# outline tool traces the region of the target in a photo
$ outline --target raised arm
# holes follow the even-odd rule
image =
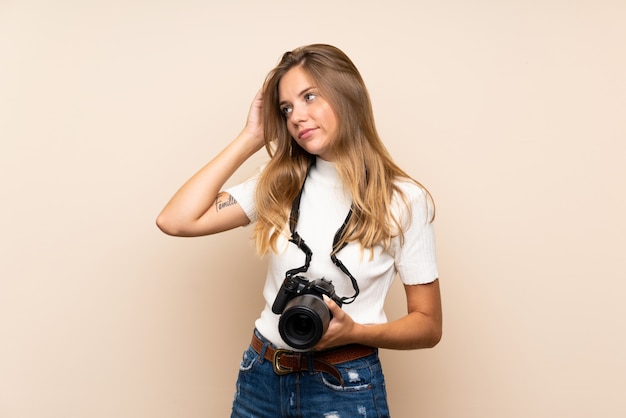
[[[156,219],[157,226],[166,234],[178,236],[197,236],[213,234],[247,224],[249,221],[242,209],[227,193],[221,191],[225,183],[244,162],[264,145],[261,107],[262,103],[262,92],[259,91],[252,102],[245,127],[238,136],[215,157],[199,171],[190,178],[174,195],[166,205]]]

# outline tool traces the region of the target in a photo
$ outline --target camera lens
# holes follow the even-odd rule
[[[313,320],[308,316],[302,313],[298,313],[291,316],[287,324],[286,323],[287,328],[294,332],[292,333],[301,338],[311,338],[312,332],[315,328],[315,324]]]
[[[309,294],[294,297],[287,305],[279,321],[279,331],[284,341],[292,347],[299,349],[308,349],[314,347],[327,329],[330,318],[330,312],[328,308],[321,298],[317,296]]]

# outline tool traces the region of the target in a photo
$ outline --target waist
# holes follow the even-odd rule
[[[377,353],[378,350],[374,347],[357,344],[351,344],[327,350],[317,351],[300,352],[275,348],[268,342],[261,339],[255,331],[252,338],[251,346],[258,354],[262,354],[265,359],[273,364],[274,372],[279,375],[304,371],[315,371],[328,373],[334,376],[343,384],[343,380],[340,374],[334,366],[338,364],[363,358]]]

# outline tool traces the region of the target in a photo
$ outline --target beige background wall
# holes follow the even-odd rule
[[[576,418],[625,416],[626,224],[626,167],[626,3],[621,0],[463,1],[295,1],[0,0],[0,418],[130,418],[227,417],[238,363],[261,305],[260,291],[264,265],[253,253],[248,228],[213,237],[192,239],[168,238],[154,227],[154,217],[177,187],[240,131],[253,93],[284,51],[306,43],[325,42],[340,46],[355,60],[371,90],[380,131],[396,160],[430,188],[438,203],[437,234],[445,314],[444,340],[433,351],[383,352],[393,413],[396,418]],[[403,314],[403,294],[398,286],[388,302],[391,316]],[[245,178],[265,158],[261,153],[237,173],[235,181]]]

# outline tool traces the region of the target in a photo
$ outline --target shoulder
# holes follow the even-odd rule
[[[406,205],[413,206],[417,204],[421,205],[426,204],[428,205],[432,203],[432,199],[427,189],[418,182],[411,179],[399,179],[394,182],[395,189],[393,197],[394,206],[403,202]]]
[[[407,221],[416,221],[427,223],[434,217],[434,202],[428,190],[418,182],[411,179],[399,179],[394,182],[395,188],[392,203],[392,211],[399,219],[403,224]]]
[[[399,191],[412,200],[417,199],[421,199],[422,200],[426,199],[428,193],[424,186],[415,181],[411,179],[397,179],[394,183],[398,191]],[[398,194],[396,191],[396,195]]]

